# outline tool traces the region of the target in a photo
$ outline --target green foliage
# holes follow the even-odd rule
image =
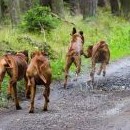
[[[33,47],[37,48],[38,50],[45,51],[47,55],[48,55],[50,59],[56,59],[57,58],[57,54],[48,43],[44,42],[40,42],[32,40],[31,38],[27,36],[25,37],[20,36],[20,37],[17,38],[17,39],[19,42],[25,44],[23,43],[27,43]]]
[[[56,60],[52,60],[51,62],[52,72],[53,76],[52,74],[53,79],[62,79],[63,77],[64,68],[65,62],[64,63],[63,59],[58,59]]]
[[[48,7],[37,6],[37,7],[32,8],[24,15],[22,23],[21,23],[23,28],[29,31],[41,31],[41,27],[43,27],[45,30],[50,31],[52,29],[56,28],[57,24],[58,26],[59,20],[52,16],[51,11]]]

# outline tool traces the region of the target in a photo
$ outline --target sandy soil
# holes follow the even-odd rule
[[[35,101],[35,114],[28,114],[29,101],[27,100],[21,101],[22,110],[17,111],[12,103],[9,104],[9,108],[4,108],[0,109],[0,130],[130,130],[130,58],[126,58],[112,63],[107,67],[107,74],[105,78],[101,76],[96,76],[95,85],[95,90],[90,90],[89,86],[85,83],[88,79],[89,71],[89,66],[83,66],[83,70],[88,69],[82,72],[76,82],[73,77],[72,73],[66,90],[63,89],[63,81],[56,81],[51,84],[51,91],[49,107],[49,111],[45,112],[42,111],[43,104],[44,100],[41,92],[42,88],[41,86],[37,86],[37,93]]]

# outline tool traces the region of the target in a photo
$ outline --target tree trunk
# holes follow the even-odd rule
[[[51,6],[52,12],[63,18],[64,18],[64,5],[63,0],[51,0]]]
[[[74,16],[80,13],[79,0],[69,0],[70,6],[70,13],[73,17]]]
[[[98,0],[98,6],[101,7],[105,7],[106,5],[106,0]]]
[[[119,5],[118,0],[110,0],[111,12],[112,14],[116,15],[120,15]]]
[[[11,22],[13,27],[17,25],[19,23],[20,15],[20,10],[19,6],[20,8],[19,4],[19,0],[9,0],[10,3],[9,4],[10,7],[9,12],[10,12]]]
[[[20,4],[20,10],[23,14],[24,13],[32,7],[32,0],[19,0]]]
[[[40,5],[45,6],[50,6],[51,4],[51,0],[40,0]]]
[[[3,15],[2,12],[2,0],[0,0],[0,23]]]
[[[26,11],[30,9],[32,6],[33,5],[32,0],[25,0]]]
[[[130,16],[130,0],[120,0],[121,4],[121,13],[127,18],[129,18]]]
[[[81,3],[82,7],[81,5],[83,15],[83,19],[86,19],[88,17],[95,16],[97,7],[97,0],[81,0]]]

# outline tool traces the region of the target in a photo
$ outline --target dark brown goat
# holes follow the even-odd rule
[[[94,82],[94,78],[95,70],[96,63],[101,63],[100,69],[99,70],[97,74],[100,75],[103,69],[103,76],[105,76],[106,72],[106,66],[109,62],[110,58],[110,52],[108,46],[105,41],[101,41],[96,44],[88,47],[87,50],[87,54],[85,54],[86,59],[87,58],[91,57],[92,65],[92,70],[90,74],[91,79],[92,83]]]
[[[29,65],[28,66],[26,74],[28,81],[28,91],[31,90],[31,104],[30,108],[29,113],[33,113],[34,111],[34,102],[36,90],[36,85],[44,85],[45,87],[44,93],[43,94],[45,98],[45,102],[43,110],[46,111],[47,111],[48,107],[49,98],[50,92],[50,87],[52,74],[51,73],[51,69],[49,61],[46,57],[44,53],[45,52],[38,51],[36,52],[34,52],[31,57],[32,57],[32,58]]]
[[[83,53],[83,49],[84,39],[83,32],[81,31],[77,32],[75,28],[73,28],[71,36],[72,36],[72,38],[70,42],[70,46],[67,53],[66,58],[65,71],[65,75],[64,88],[66,88],[68,76],[69,70],[71,66],[72,63],[74,63],[77,69],[76,70],[76,75],[77,77],[79,73],[81,68],[81,56]]]
[[[16,107],[17,110],[21,109],[17,96],[17,89],[16,84],[17,86],[17,81],[18,81],[24,78],[25,80],[25,84],[27,89],[26,71],[27,67],[28,54],[27,51],[23,51],[25,52],[20,52],[16,54],[12,55],[14,54],[7,54],[1,57],[0,62],[0,92],[1,90],[1,85],[4,78],[6,71],[7,73],[10,77],[10,79],[8,87],[8,95],[11,95],[13,91],[14,96],[14,99]]]

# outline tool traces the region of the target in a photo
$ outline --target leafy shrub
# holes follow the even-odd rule
[[[58,55],[59,54],[55,51],[53,49],[48,43],[44,42],[38,42],[33,40],[29,37],[25,36],[27,37],[18,37],[17,39],[19,42],[24,44],[25,43],[26,43],[32,46],[32,47],[36,47],[38,50],[45,51],[47,55],[48,55],[50,59],[57,59]]]
[[[40,31],[42,26],[44,29],[48,31],[52,29],[56,28],[57,24],[58,26],[59,21],[58,19],[52,16],[51,11],[48,7],[37,6],[37,7],[32,8],[28,11],[27,12],[23,17],[23,20],[21,24],[23,28],[29,31]]]

